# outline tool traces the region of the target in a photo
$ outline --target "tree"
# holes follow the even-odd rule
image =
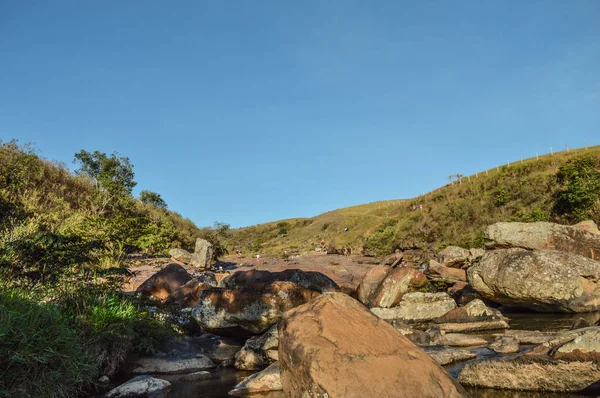
[[[99,213],[104,212],[106,206],[123,198],[130,198],[132,189],[138,184],[134,180],[133,166],[127,157],[121,157],[117,152],[113,152],[109,157],[104,153],[96,150],[92,153],[82,150],[74,155],[74,163],[81,165],[75,172],[80,175],[86,176],[94,182],[96,190],[96,198],[100,206]]]
[[[146,190],[142,190],[140,193],[140,201],[145,204],[151,204],[158,208],[163,209],[167,209],[167,205],[166,203],[162,198],[160,194],[150,191]]]

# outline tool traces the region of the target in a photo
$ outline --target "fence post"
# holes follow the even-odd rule
[[[550,147],[550,153],[552,156],[553,152],[552,147]]]

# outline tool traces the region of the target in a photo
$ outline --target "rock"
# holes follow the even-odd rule
[[[489,349],[501,354],[514,353],[519,352],[519,345],[518,341],[515,337],[503,336],[501,337],[497,337],[495,341],[491,343],[488,347]]]
[[[382,258],[381,260],[381,264],[391,267],[395,267],[399,265],[402,261],[404,256],[402,252],[397,252],[392,254],[391,254]]]
[[[460,268],[468,263],[470,252],[466,249],[460,247],[454,246],[449,246],[444,249],[438,253],[438,259],[442,265],[447,267]]]
[[[471,248],[473,249],[469,249],[469,261],[475,260],[482,257],[485,253],[485,250],[482,248]]]
[[[571,329],[577,329],[584,328],[592,326],[589,321],[581,317],[575,321],[571,327]]]
[[[162,357],[173,358],[192,358],[196,357],[200,354],[206,356],[216,363],[221,363],[228,360],[233,360],[236,354],[242,347],[236,340],[218,336],[210,333],[202,333],[204,334],[191,336],[185,335],[179,335],[166,339],[162,339],[156,348]]]
[[[110,383],[110,379],[105,375],[98,379],[98,383],[102,385],[108,385]]]
[[[274,282],[269,284],[255,285],[249,288],[234,289],[214,288],[201,291],[198,303],[192,310],[192,316],[204,331],[222,331],[242,329],[255,334],[262,333],[278,322],[283,313],[316,297],[320,294],[291,282]]]
[[[517,340],[519,344],[541,344],[553,339],[559,335],[557,333],[536,331],[524,330],[504,330],[504,336],[513,337]]]
[[[375,295],[381,284],[391,270],[391,268],[387,266],[374,266],[366,272],[359,285],[357,289],[357,298],[362,304],[369,305],[371,297]]]
[[[597,225],[593,220],[586,220],[581,222],[574,225],[572,226],[575,228],[586,231],[592,233],[596,235],[600,235],[600,230]]]
[[[600,364],[592,362],[571,362],[552,360],[539,361],[535,358],[521,356],[513,359],[494,359],[470,363],[465,366],[459,375],[458,379],[460,383],[466,386],[530,391],[561,392],[577,392],[596,382],[600,379]]]
[[[412,342],[417,345],[422,346],[428,346],[430,343],[430,338],[429,334],[422,330],[403,327],[398,327],[393,325],[401,334],[407,338]]]
[[[500,329],[508,329],[509,326],[504,317],[499,310],[488,307],[480,299],[475,299],[462,307],[456,308],[450,311],[441,317],[434,320],[440,330],[451,332],[469,332],[485,330]]]
[[[465,282],[456,282],[452,287],[448,289],[448,292],[456,302],[459,305],[465,305],[474,300],[483,298],[479,294],[472,289],[471,285]]]
[[[190,281],[174,290],[169,296],[166,301],[167,304],[172,304],[177,306],[180,308],[189,308],[194,307],[197,303],[199,299],[200,295],[200,291],[210,289],[212,286],[203,283],[199,283],[196,279],[191,279]]]
[[[234,387],[228,394],[232,396],[246,396],[259,393],[266,393],[272,391],[278,391],[282,390],[282,384],[280,375],[281,371],[279,362],[274,362],[265,369],[260,372],[256,373],[245,379]]]
[[[430,260],[428,268],[426,269],[426,273],[428,276],[437,277],[444,280],[452,283],[459,282],[466,282],[466,271],[462,269],[454,268],[450,268],[445,266],[434,260]]]
[[[111,390],[104,396],[107,398],[143,397],[149,397],[158,398],[165,397],[171,385],[168,381],[151,377],[146,375],[142,376],[138,376]]]
[[[443,366],[459,361],[471,359],[475,358],[477,355],[469,351],[452,347],[436,346],[426,346],[421,348],[429,355],[439,364]]]
[[[278,347],[279,343],[277,325],[275,325],[262,335],[253,337],[247,340],[243,348],[235,355],[235,367],[239,370],[256,370],[261,369],[278,360]]]
[[[185,250],[180,248],[174,248],[169,250],[169,256],[174,260],[187,264],[191,261],[192,255],[192,254]]]
[[[390,325],[374,316],[357,301],[341,293],[326,293],[308,303],[289,311],[279,324],[281,379],[284,393],[291,398],[302,397],[396,397],[401,390],[403,396],[418,397],[462,397],[467,395],[459,384],[422,350],[409,341]]]
[[[192,275],[195,280],[202,284],[209,285],[215,287],[218,285],[217,277],[215,273],[210,271],[203,271],[201,272],[197,272]]]
[[[403,266],[391,270],[381,284],[369,301],[369,306],[374,307],[389,308],[397,305],[405,294],[419,289],[427,284],[427,279],[423,273],[417,270],[407,266]]]
[[[180,381],[189,382],[204,380],[213,379],[211,378],[216,378],[216,375],[211,373],[207,371],[198,371],[200,372],[189,373],[191,374],[186,374],[180,377],[179,378]]]
[[[321,273],[310,271],[305,271],[298,269],[289,269],[278,272],[272,272],[254,269],[247,271],[239,271],[221,281],[219,285],[226,288],[233,289],[245,287],[249,287],[256,284],[265,284],[279,281],[292,282],[303,287],[320,293],[328,291],[339,291],[339,286],[333,280]]]
[[[209,242],[201,238],[197,238],[195,245],[195,250],[193,254],[190,261],[190,265],[197,267],[201,269],[207,269],[211,266],[214,254],[214,250],[213,245]]]
[[[557,349],[572,341],[590,331],[600,331],[599,327],[594,326],[594,327],[585,328],[570,330],[560,333],[556,337],[538,345],[526,353],[525,355],[535,357],[552,357],[557,351]]]
[[[427,331],[430,336],[430,343],[433,345],[460,347],[477,346],[485,345],[488,343],[485,339],[475,336],[466,334],[458,333],[446,333],[436,328],[434,328]]]
[[[516,248],[487,252],[479,262],[468,269],[467,277],[470,284],[482,297],[509,307],[522,307],[542,312],[584,312],[600,310],[600,289],[597,282],[600,278],[600,263],[579,255],[550,250],[534,251]]]
[[[554,352],[552,356],[554,359],[565,360],[590,361],[600,361],[600,328],[594,327],[580,335],[576,337],[571,341],[561,346]]]
[[[200,354],[192,358],[176,358],[172,359],[168,358],[153,357],[147,358],[140,358],[137,362],[137,366],[132,371],[133,374],[174,374],[191,373],[216,367],[211,359],[206,356]]]
[[[511,223],[498,223],[488,226],[485,230],[486,248],[512,248],[514,247],[532,250],[556,250],[584,256],[596,260],[600,259],[600,236],[577,227],[557,224],[546,222],[522,223],[513,222]]]
[[[159,300],[164,300],[168,298],[168,296],[178,288],[184,285],[192,279],[191,275],[179,264],[171,263],[164,268],[153,275],[144,282],[137,288],[136,293],[146,296],[150,296]]]
[[[404,321],[428,321],[442,316],[456,307],[456,303],[445,293],[418,293],[409,293],[403,296],[402,300],[397,307],[391,308],[371,308],[372,312],[381,319],[391,320],[396,319],[400,319]]]

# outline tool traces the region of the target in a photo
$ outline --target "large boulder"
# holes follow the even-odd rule
[[[371,310],[377,317],[387,320],[400,320],[406,322],[417,322],[430,321],[444,315],[456,307],[455,301],[446,293],[424,293],[417,292],[405,294],[397,307],[389,308],[371,308]]]
[[[581,312],[596,311],[600,309],[600,289],[597,282],[600,278],[600,262],[579,255],[549,250],[534,251],[516,248],[488,252],[479,263],[468,269],[467,276],[468,280],[473,289],[483,297],[506,306],[523,307],[542,312]]]
[[[184,285],[192,279],[192,277],[180,264],[171,263],[150,277],[137,288],[136,293],[140,294],[143,296],[149,296],[159,300],[164,300],[168,298],[170,294],[174,292],[178,288]]]
[[[273,272],[253,269],[248,271],[240,271],[220,281],[219,286],[231,289],[246,287],[257,284],[262,284],[280,281],[293,282],[307,289],[313,290],[321,293],[328,291],[338,291],[339,287],[333,280],[321,273],[310,271],[305,271],[298,269],[289,269],[278,272]]]
[[[213,286],[207,284],[201,283],[195,279],[191,279],[190,281],[174,290],[169,296],[166,301],[167,304],[172,304],[177,306],[180,308],[187,308],[194,307],[197,303],[199,299],[200,295],[200,291],[209,289]]]
[[[488,226],[485,230],[486,248],[511,248],[515,247],[533,250],[557,250],[569,253],[578,254],[596,260],[600,259],[600,235],[594,233],[575,226],[569,226],[545,222],[524,223],[512,222],[502,222]]]
[[[444,369],[390,325],[374,316],[357,301],[342,293],[325,293],[314,300],[288,312],[279,324],[281,379],[284,392],[289,397],[385,397],[409,396],[414,397],[462,397],[466,395],[462,388]]]
[[[235,367],[239,370],[256,370],[261,369],[278,360],[278,348],[279,342],[277,325],[275,325],[262,335],[252,337],[246,341],[244,346],[235,356]]]
[[[173,248],[169,250],[169,256],[174,260],[187,264],[191,261],[192,255],[191,253],[190,253],[186,250],[179,248]]]
[[[150,397],[157,398],[166,397],[171,385],[168,381],[144,375],[142,376],[138,376],[109,391],[105,396],[107,398],[120,398],[143,397]]]
[[[369,307],[374,307],[389,308],[397,305],[405,294],[412,292],[423,287],[428,283],[427,279],[423,273],[411,267],[405,266],[401,266],[390,271],[375,293],[369,300]]]
[[[460,247],[454,246],[449,246],[444,249],[438,253],[438,259],[444,266],[449,267],[460,268],[468,263],[469,259],[471,255],[469,250]]]
[[[203,330],[210,331],[238,331],[242,329],[248,332],[256,334],[262,333],[278,322],[283,313],[316,297],[319,293],[291,282],[279,282],[257,284],[247,288],[234,289],[216,288],[201,291],[197,305],[192,310],[192,316]]]
[[[209,242],[201,238],[197,238],[195,245],[195,250],[191,257],[190,261],[190,265],[197,267],[201,269],[207,269],[211,266],[214,255],[214,250],[213,245]]]

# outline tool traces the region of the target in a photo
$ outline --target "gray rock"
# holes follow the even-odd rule
[[[397,307],[389,308],[371,308],[371,311],[381,319],[389,320],[398,319],[406,321],[428,321],[440,317],[456,307],[454,300],[447,293],[425,293],[417,292],[405,294]]]
[[[197,267],[201,269],[207,269],[211,266],[214,255],[214,250],[213,245],[209,242],[201,238],[197,238],[195,246],[195,250],[193,254],[190,261],[190,265]]]
[[[447,267],[460,268],[468,263],[470,254],[469,250],[460,247],[454,246],[449,246],[438,253],[438,259],[443,265]]]
[[[146,375],[138,376],[115,388],[108,392],[105,396],[107,398],[115,398],[138,397],[144,396],[145,397],[159,398],[166,397],[168,391],[171,385],[168,381],[151,377]]]
[[[265,393],[273,391],[279,391],[283,390],[280,375],[281,371],[279,362],[274,362],[265,369],[250,376],[234,387],[228,394],[232,396],[245,396],[258,393]]]
[[[253,337],[247,340],[244,346],[235,356],[235,367],[239,370],[256,370],[261,369],[278,360],[278,347],[279,343],[277,325],[275,325],[262,335]]]
[[[596,260],[600,259],[600,235],[590,232],[579,227],[562,225],[546,222],[522,223],[514,222],[510,223],[498,223],[488,226],[485,230],[486,248],[511,248],[515,247],[533,250],[557,250],[569,253],[581,255]]]
[[[581,222],[574,225],[572,227],[577,228],[598,235],[600,235],[600,230],[597,225],[593,220],[586,220]]]
[[[534,251],[516,248],[487,252],[479,263],[472,266],[467,272],[467,278],[473,289],[483,297],[506,306],[523,307],[542,312],[587,312],[600,310],[600,289],[597,283],[600,278],[600,263],[580,255],[548,250]]]
[[[457,348],[452,347],[436,346],[422,346],[421,348],[429,355],[439,364],[443,366],[459,361],[471,359],[475,358],[477,355],[469,351]]]
[[[468,250],[470,255],[469,258],[470,261],[480,258],[485,254],[485,250],[481,248],[473,248]]]
[[[174,248],[169,250],[169,254],[171,258],[177,261],[179,261],[185,264],[187,264],[191,261],[192,255],[191,253],[190,253],[186,250],[179,248]]]
[[[203,355],[198,355],[193,358],[175,358],[175,359],[155,357],[149,358],[142,358],[137,361],[138,366],[133,369],[132,374],[175,374],[190,373],[215,367],[215,365],[211,359]]]
[[[501,337],[497,337],[495,341],[491,343],[488,347],[489,349],[499,353],[505,354],[510,353],[515,353],[519,351],[519,345],[518,341],[515,337],[503,336]]]
[[[198,371],[200,372],[189,373],[191,374],[186,374],[180,377],[179,376],[179,380],[187,382],[191,382],[195,381],[206,380],[216,378],[216,375],[211,373],[207,371]]]
[[[600,360],[600,327],[591,327],[591,328],[575,338],[571,341],[559,347],[552,356],[556,359],[567,360],[592,361],[596,361]]]

